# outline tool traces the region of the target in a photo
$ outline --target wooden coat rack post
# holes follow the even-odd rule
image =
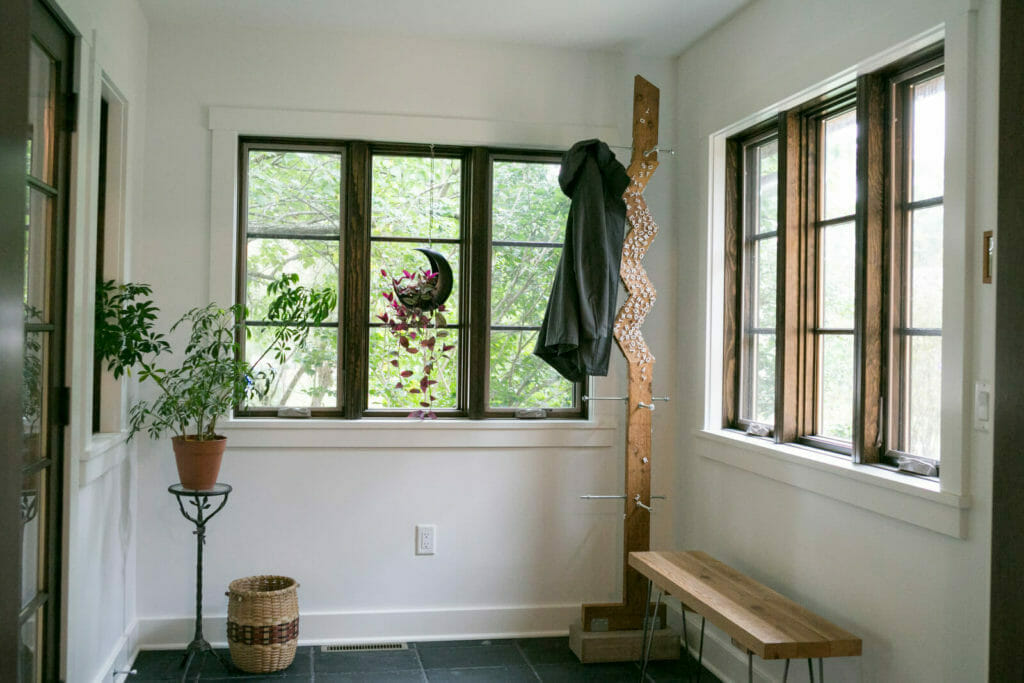
[[[628,363],[628,414],[625,468],[625,508],[623,550],[623,600],[619,603],[582,605],[582,628],[583,632],[604,631],[637,631],[641,628],[647,606],[647,580],[628,565],[628,553],[649,550],[650,543],[652,371],[655,360],[642,335],[641,327],[656,298],[656,292],[643,267],[643,259],[658,230],[642,195],[658,164],[656,148],[658,143],[659,89],[637,74],[634,83],[634,97],[631,164],[627,170],[631,182],[624,194],[631,229],[624,240],[620,272],[628,296],[618,312],[614,324],[614,336]],[[634,649],[639,647],[639,633],[632,636],[613,646],[614,638],[603,637],[599,642],[607,644],[590,648],[591,654],[584,655],[588,648],[580,639],[585,637],[577,632],[573,646],[582,661],[615,661],[635,658]],[[672,658],[671,654],[659,656],[657,642],[652,658]],[[678,657],[678,641],[676,637],[674,657]],[[663,624],[665,611],[663,604],[660,613]]]

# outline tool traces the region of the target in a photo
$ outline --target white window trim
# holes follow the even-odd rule
[[[436,144],[547,149],[567,148],[582,138],[620,139],[617,127],[582,124],[557,124],[405,115],[227,107],[211,106],[208,124],[211,135],[209,300],[220,302],[234,302],[237,245],[238,139],[243,135],[401,142],[431,142]],[[230,418],[219,423],[218,431],[230,436],[231,448],[325,448],[325,444],[359,448],[405,448],[411,443],[423,443],[419,436],[427,437],[432,447],[461,448],[590,448],[611,446],[618,419],[610,406],[591,406],[589,420],[442,420],[427,422],[397,418],[346,420],[341,419],[291,420],[286,419]],[[614,378],[592,380],[596,394],[605,392],[603,385],[612,386]]]
[[[698,431],[701,456],[954,537],[966,537],[966,510],[969,506],[969,415],[965,413],[964,395],[970,383],[966,359],[969,349],[967,330],[970,319],[966,306],[969,289],[968,239],[973,233],[973,152],[970,146],[974,130],[975,12],[967,12],[956,20],[918,36],[709,136],[708,216],[705,393],[704,428]],[[868,465],[857,465],[810,448],[777,444],[722,428],[722,405],[725,230],[725,156],[726,139],[778,113],[854,80],[858,74],[870,72],[941,40],[945,42],[946,132],[944,242],[941,469],[938,483]]]

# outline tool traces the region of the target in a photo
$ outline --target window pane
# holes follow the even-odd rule
[[[909,421],[909,443],[905,445],[909,452],[920,456],[938,460],[940,452],[941,360],[941,337],[931,336],[915,336],[910,338]]]
[[[821,227],[821,276],[822,282],[821,327],[836,329],[852,329],[854,324],[855,280],[855,233],[853,221]]]
[[[945,118],[944,75],[940,75],[934,78],[912,85],[912,159],[911,163],[912,179],[912,200],[915,201],[943,195],[944,168]]]
[[[500,241],[563,242],[570,200],[562,191],[558,183],[560,164],[554,163],[495,161],[492,166],[493,179],[492,208],[492,240]]]
[[[45,585],[45,576],[41,573],[44,568],[42,560],[45,554],[45,526],[40,513],[46,511],[46,470],[44,469],[23,477],[21,492],[20,507],[22,526],[22,542],[21,607],[26,606]]]
[[[340,234],[340,200],[342,159],[340,154],[334,153],[250,150],[249,157],[247,230],[249,235],[266,234],[282,234],[336,236]]]
[[[369,384],[368,407],[372,409],[406,409],[411,411],[420,409],[421,395],[411,394],[395,385],[401,380],[400,373],[406,370],[412,371],[411,380],[416,381],[422,376],[423,365],[428,358],[422,354],[401,354],[399,344],[387,328],[371,327],[369,331]],[[438,383],[432,387],[432,395],[436,397],[433,405],[434,409],[457,407],[458,329],[448,328],[440,331],[448,334],[438,340],[454,346],[447,359],[439,359],[430,378]],[[400,365],[397,369],[392,364],[395,350],[400,353],[398,357]]]
[[[942,328],[942,308],[943,274],[942,264],[943,250],[943,206],[936,206],[911,212],[911,288],[908,294],[910,298],[911,326],[918,328]]]
[[[849,441],[852,439],[853,400],[853,335],[833,335],[820,336],[821,347],[820,366],[818,435]]]
[[[537,331],[508,332],[502,331],[492,331],[490,341],[490,390],[489,405],[493,408],[527,408],[532,407],[555,408],[570,408],[574,406],[573,384],[563,378],[547,364],[532,354],[537,338]]]
[[[822,218],[827,219],[850,215],[855,212],[856,192],[856,135],[857,131],[855,110],[850,110],[824,120],[823,126],[824,136],[823,178],[823,188],[824,196]]]
[[[770,232],[776,231],[778,226],[778,140],[773,140],[758,147],[757,192],[758,209],[757,214],[757,233]]]
[[[497,246],[492,249],[491,286],[491,325],[541,326],[562,248],[514,247]]]
[[[54,121],[54,113],[56,79],[55,64],[36,42],[32,41],[30,47],[29,93],[27,166],[30,174],[47,183],[53,185]]]
[[[53,219],[54,200],[35,189],[29,189],[28,205],[26,209],[25,268],[24,303],[26,314],[38,322],[49,322],[49,305],[48,276],[51,271],[49,267],[51,223]]]
[[[372,180],[371,235],[378,236],[460,238],[461,172],[460,159],[374,155],[372,162]]]
[[[751,379],[751,413],[747,418],[765,424],[774,425],[775,395],[775,334],[755,334],[752,350],[751,365],[749,370]]]
[[[326,287],[337,289],[339,285],[339,242],[335,240],[298,240],[259,238],[247,239],[246,300],[249,320],[264,320],[270,300],[266,291],[266,286],[285,272],[299,275],[299,285],[319,288]],[[326,320],[337,321],[338,306]]]
[[[413,273],[429,269],[430,263],[423,253],[416,251],[416,247],[428,247],[428,242],[416,243],[372,241],[371,246],[369,318],[371,322],[379,322],[377,316],[384,312],[386,302],[382,296],[382,292],[392,292],[392,277],[401,275],[404,270]],[[458,322],[460,287],[459,245],[448,243],[435,243],[432,248],[446,257],[453,271],[453,289],[445,304],[444,316],[449,325]],[[381,269],[387,273],[387,277],[381,276]]]
[[[762,328],[774,328],[776,315],[777,259],[777,239],[773,237],[760,240],[755,243],[755,270],[757,279],[754,299],[751,303],[755,327]]]
[[[336,328],[315,328],[310,331],[305,348],[296,348],[287,353],[285,362],[281,363],[269,354],[255,366],[256,372],[272,370],[270,392],[264,400],[250,403],[248,407],[337,407],[337,355],[338,333]],[[247,331],[250,335],[245,343],[247,361],[252,364],[261,356],[273,339],[277,328],[268,326],[248,326]]]

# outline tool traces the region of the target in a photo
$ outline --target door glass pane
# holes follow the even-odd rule
[[[340,235],[340,201],[342,158],[339,153],[282,151],[278,150],[251,150],[249,154],[248,181],[247,231],[249,235],[280,234],[335,236]]]
[[[249,238],[247,242],[246,265],[246,305],[248,309],[247,319],[264,321],[271,298],[267,294],[267,285],[285,273],[298,274],[300,286],[337,289],[339,285],[340,261],[338,240],[312,240]],[[338,310],[337,306],[328,317],[327,321],[337,321]]]
[[[778,224],[778,140],[773,140],[758,147],[757,190],[757,233],[777,231]]]
[[[20,502],[20,515],[22,523],[22,551],[21,602],[23,608],[45,587],[42,558],[45,547],[45,526],[44,522],[46,507],[46,469],[27,474],[23,477]]]
[[[53,186],[54,129],[56,76],[56,65],[41,47],[33,40],[30,45],[29,80],[29,122],[27,159],[28,173]]]
[[[943,258],[943,209],[941,205],[913,211],[910,216],[911,252],[911,287],[909,291],[911,326],[917,328],[942,328]]]
[[[824,143],[823,148],[823,207],[822,218],[827,219],[850,215],[855,212],[856,192],[856,135],[857,131],[855,110],[850,110],[826,119],[823,124]]]
[[[19,683],[36,683],[41,680],[41,651],[40,644],[42,640],[40,632],[43,621],[43,608],[41,607],[19,626]]]
[[[453,286],[450,295],[444,305],[444,317],[447,323],[452,324],[457,323],[459,318],[460,274],[459,245],[451,243],[434,243],[432,247],[426,242],[396,242],[372,241],[371,245],[369,318],[371,322],[379,322],[378,316],[386,311],[389,303],[382,294],[393,292],[392,278],[401,278],[404,271],[414,274],[430,269],[430,264],[425,255],[415,249],[419,247],[431,248],[445,256],[452,270]],[[381,275],[382,269],[387,275]]]
[[[26,332],[24,336],[22,396],[22,422],[25,465],[47,457],[44,425],[47,421],[45,395],[44,391],[47,369],[49,333],[43,332]]]
[[[910,453],[937,460],[941,458],[939,442],[940,428],[941,372],[941,337],[933,336],[914,336],[910,338],[909,419],[909,442],[906,446]]]
[[[537,331],[492,331],[490,341],[490,392],[489,403],[492,408],[527,408],[532,407],[555,408],[571,408],[574,404],[573,384],[563,378],[550,366],[532,354],[537,340]]]
[[[821,227],[820,247],[822,255],[821,265],[822,291],[821,314],[821,327],[836,329],[852,329],[854,324],[855,280],[855,234],[853,221]]]
[[[29,189],[26,217],[24,305],[26,318],[36,322],[49,322],[48,290],[49,270],[49,262],[51,223],[53,218],[54,200],[36,189]]]
[[[461,188],[461,159],[374,155],[372,162],[372,181],[371,234],[375,236],[453,238],[460,238]]]
[[[496,246],[492,250],[491,287],[491,325],[541,326],[562,248]]]
[[[553,242],[561,243],[564,238],[570,200],[562,191],[558,183],[560,164],[531,162],[495,161],[492,166],[492,240],[499,241]]]
[[[428,355],[422,352],[420,346],[415,353],[405,353],[387,328],[371,327],[369,331],[369,374],[368,407],[372,409],[407,409],[411,411],[421,409],[422,392],[409,393],[409,389],[419,389],[418,383],[423,374],[424,365],[428,362]],[[435,347],[439,352],[442,344],[455,347],[446,352],[448,358],[435,357],[436,364],[431,374],[431,381],[438,382],[429,389],[434,398],[433,409],[457,407],[458,329],[448,328],[435,331],[438,336]],[[410,375],[403,379],[400,373],[410,371]],[[415,347],[416,340],[410,340],[410,346]],[[397,361],[400,365],[394,366],[393,361]]]
[[[840,334],[820,335],[821,353],[820,357],[819,406],[818,435],[849,441],[852,437],[853,401],[853,335]]]
[[[287,352],[283,363],[271,354],[263,356],[278,327],[250,325],[246,329],[248,336],[245,343],[246,361],[251,364],[259,360],[255,368],[255,382],[268,382],[269,392],[263,401],[253,400],[246,404],[250,407],[337,407],[337,355],[338,333],[337,328],[315,328],[310,330],[304,347],[296,347]]]
[[[912,85],[912,157],[911,162],[912,184],[912,201],[926,199],[943,195],[944,169],[945,117],[944,76],[940,75],[934,78]]]

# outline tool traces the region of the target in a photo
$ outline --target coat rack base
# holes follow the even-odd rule
[[[577,621],[570,626],[569,639],[570,648],[583,664],[632,661],[639,661],[643,659],[641,646],[643,635],[643,630],[593,631],[584,631],[581,622]],[[671,628],[662,628],[654,631],[650,654],[650,660],[677,660],[680,656],[680,636]]]

